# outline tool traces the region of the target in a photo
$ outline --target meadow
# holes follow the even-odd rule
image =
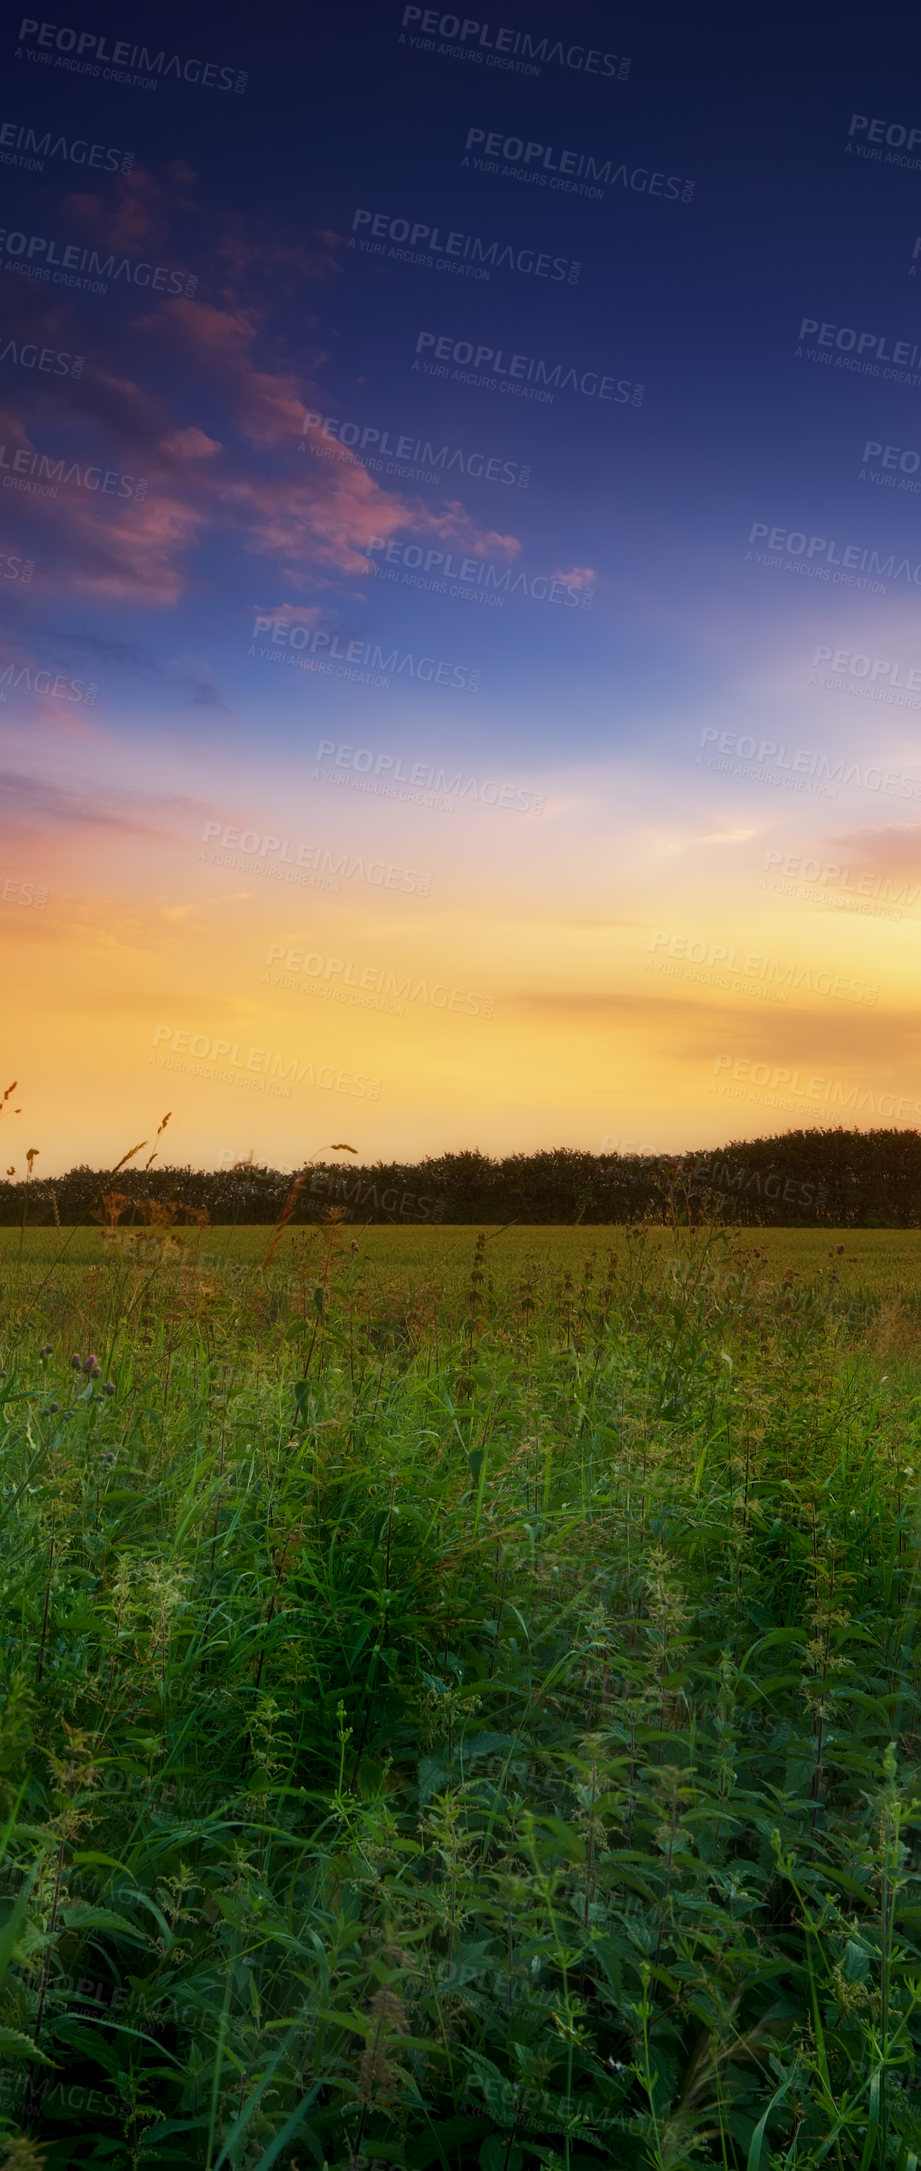
[[[921,1468],[921,1231],[694,1228],[356,1228],[333,1210],[316,1228],[105,1227],[0,1230],[0,1703],[0,2171],[71,2165],[353,2171],[387,2163],[416,2171],[780,2171],[918,2171],[921,2014],[919,1528]]]

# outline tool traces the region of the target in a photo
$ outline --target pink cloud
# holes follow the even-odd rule
[[[56,499],[17,498],[17,510],[22,512],[22,539],[39,563],[43,582],[106,600],[124,600],[141,594],[147,602],[164,607],[176,603],[187,585],[182,562],[212,517],[207,502],[197,502],[189,479],[202,465],[202,458],[185,474],[176,443],[164,438],[160,456],[150,461],[149,492],[142,501],[109,495],[100,503],[98,492],[60,482]],[[2,417],[8,457],[19,449],[36,450],[15,418]],[[81,474],[94,464],[85,457],[76,464]]]
[[[189,187],[197,178],[191,168],[176,160],[168,169],[167,186],[140,165],[116,179],[113,192],[103,191],[71,194],[64,199],[65,216],[91,243],[128,254],[166,247],[171,224],[176,215],[189,215],[196,206]]]
[[[163,451],[180,458],[202,459],[211,458],[222,449],[220,441],[210,438],[194,425],[172,433],[169,437],[163,440]]]
[[[34,731],[50,726],[55,733],[64,732],[85,740],[101,741],[104,735],[96,717],[95,702],[86,698],[94,679],[94,671],[79,664],[73,669],[65,668],[50,643],[47,653],[20,640],[16,643],[0,636],[0,715],[14,723],[15,718],[27,716]],[[57,694],[50,689],[58,686]]]
[[[592,568],[576,566],[567,571],[557,571],[550,577],[578,591],[585,591],[592,588],[597,578],[596,571]]]
[[[146,604],[169,609],[190,589],[192,552],[208,533],[233,533],[247,551],[272,560],[289,588],[328,588],[337,576],[363,582],[369,575],[368,547],[373,537],[387,541],[400,532],[475,556],[512,560],[522,548],[518,537],[482,526],[456,499],[438,506],[384,488],[358,460],[318,468],[297,456],[296,445],[312,432],[306,416],[319,404],[313,387],[289,367],[265,368],[258,353],[261,313],[248,301],[227,309],[183,296],[135,322],[134,330],[148,343],[168,344],[171,360],[182,351],[187,408],[194,418],[199,378],[211,417],[216,399],[226,410],[227,424],[219,436],[169,412],[132,380],[99,368],[45,393],[43,416],[80,434],[80,464],[87,464],[86,424],[97,426],[105,444],[119,443],[119,468],[148,483],[146,495],[101,497],[78,485],[61,486],[53,501],[24,495],[17,501],[30,551],[41,562],[43,580],[107,602],[137,597]],[[4,434],[8,446],[43,451],[18,419],[10,414]],[[151,189],[143,179],[131,202],[150,207]]]
[[[249,606],[253,616],[269,616],[273,621],[277,620],[287,625],[300,624],[312,626],[326,618],[328,614],[326,608],[320,605],[306,606],[288,602],[269,607],[258,604]]]
[[[119,174],[113,188],[66,196],[62,208],[71,224],[92,243],[110,250],[122,250],[127,257],[150,249],[165,250],[175,218],[186,224],[196,207],[191,188],[198,177],[191,166],[174,157],[164,180],[159,180],[142,165],[135,165],[129,174]]]
[[[337,253],[345,247],[345,238],[331,231],[318,232],[314,246],[287,243],[269,230],[244,232],[237,226],[227,232],[216,253],[227,277],[227,298],[231,300],[242,288],[250,292],[255,279],[270,280],[273,292],[287,297],[300,292],[304,282],[324,282],[337,275],[341,268]]]
[[[369,570],[368,548],[372,540],[387,541],[402,530],[448,543],[473,554],[512,556],[522,547],[516,538],[483,531],[458,505],[439,512],[382,490],[365,469],[358,467],[324,475],[319,484],[296,475],[290,479],[237,477],[222,488],[222,498],[238,518],[249,549],[286,561],[285,578],[300,586],[312,582],[327,585],[330,571],[364,578]]]
[[[857,861],[866,873],[916,881],[921,880],[921,824],[904,823],[881,827],[866,827],[832,839],[826,848],[835,853],[836,860],[845,858],[852,863]]]
[[[240,435],[252,445],[263,447],[286,446],[305,432],[307,411],[298,378],[292,371],[269,371],[257,368],[252,355],[258,332],[257,315],[251,306],[221,308],[210,302],[181,297],[150,319],[144,319],[138,327],[145,335],[174,345],[178,337],[185,355],[207,371],[211,386],[224,393]]]

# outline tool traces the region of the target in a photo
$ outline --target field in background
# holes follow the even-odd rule
[[[921,1230],[747,1228],[721,1232],[719,1243],[769,1277],[791,1271],[813,1284],[837,1275],[843,1288],[902,1292],[909,1303],[921,1290]],[[401,1286],[436,1285],[446,1296],[464,1286],[478,1231],[465,1226],[368,1226],[343,1222],[344,1252],[357,1241],[361,1260],[356,1282],[380,1288],[399,1280]],[[545,1278],[557,1270],[581,1275],[587,1258],[625,1260],[634,1242],[623,1225],[574,1227],[528,1225],[494,1228],[484,1223],[489,1269],[498,1285],[506,1286],[529,1265]],[[259,1269],[271,1249],[268,1279],[297,1274],[306,1258],[323,1248],[320,1229],[289,1225],[274,1245],[271,1227],[215,1225],[193,1230],[179,1223],[170,1233],[175,1250],[162,1256],[164,1272],[182,1257],[206,1278],[215,1265]],[[56,1229],[52,1226],[25,1230],[0,1227],[0,1274],[15,1271],[21,1256],[23,1273],[30,1283],[34,1270],[64,1272],[98,1266],[110,1280],[128,1254],[105,1241],[101,1228]],[[669,1252],[675,1241],[671,1228],[645,1227],[646,1252],[654,1258]]]
[[[443,2171],[917,2171],[921,1992],[920,1231],[369,1228],[331,1220],[312,1230],[271,1229],[163,1229],[0,1232],[0,2161],[8,2171],[60,2166]]]

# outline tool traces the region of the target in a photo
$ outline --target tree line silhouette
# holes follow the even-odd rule
[[[274,1224],[289,1206],[288,1221],[318,1221],[333,1206],[346,1221],[399,1224],[612,1224],[675,1218],[689,1222],[715,1220],[751,1226],[815,1226],[914,1227],[921,1221],[921,1132],[906,1129],[848,1130],[837,1127],[799,1130],[682,1154],[593,1154],[568,1147],[492,1158],[474,1149],[403,1162],[315,1161],[294,1174],[246,1162],[212,1172],[177,1166],[120,1167],[115,1178],[127,1218],[172,1201],[188,1217],[220,1224]],[[28,1177],[0,1180],[0,1225],[84,1225],[107,1218],[101,1205],[107,1173],[83,1164],[54,1179],[44,1180],[33,1168]]]

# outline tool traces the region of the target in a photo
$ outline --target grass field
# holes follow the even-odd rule
[[[313,1229],[268,1230],[150,1229],[129,1249],[93,1229],[0,1231],[0,1633],[0,2171],[59,2165],[355,2171],[376,2163],[442,2171],[653,2171],[918,2168],[921,2011],[919,1508],[921,1504],[921,1234],[897,1232],[354,1228]]]
[[[789,1270],[812,1282],[833,1273],[848,1288],[921,1294],[921,1230],[820,1229],[745,1228],[733,1239],[733,1252],[770,1275]],[[419,1287],[420,1279],[434,1280],[446,1295],[466,1285],[477,1231],[466,1226],[356,1226],[349,1222],[343,1230],[347,1244],[360,1237],[361,1267],[357,1280]],[[565,1268],[580,1276],[589,1257],[626,1259],[631,1244],[623,1225],[575,1227],[516,1225],[497,1230],[484,1223],[490,1270],[497,1285],[507,1286],[531,1264],[543,1275]],[[39,1228],[0,1227],[0,1272],[14,1270],[20,1258],[25,1275],[56,1266],[56,1281],[68,1276],[74,1267],[104,1266],[110,1272],[120,1259],[97,1226],[62,1230],[47,1226]],[[206,1276],[216,1263],[259,1268],[274,1238],[269,1226],[213,1226],[198,1230],[176,1227],[174,1237]],[[272,1277],[296,1272],[306,1246],[321,1248],[320,1233],[290,1226],[282,1232],[272,1256]],[[653,1226],[645,1231],[645,1248],[654,1258],[673,1245],[672,1230]]]

